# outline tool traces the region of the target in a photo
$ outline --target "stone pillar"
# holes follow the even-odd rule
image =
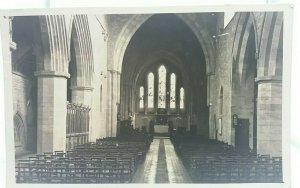
[[[106,115],[107,113],[106,120],[106,137],[110,137],[111,135],[111,123],[112,125],[111,121],[112,117],[111,119],[112,114],[111,116],[112,109],[111,111],[112,107],[112,89],[111,84],[112,86],[112,80],[111,71],[107,71],[107,111]]]
[[[108,95],[107,100],[108,104],[107,109],[107,126],[108,124],[107,131],[107,136],[110,136],[115,137],[117,133],[117,108],[119,100],[120,94],[120,73],[116,71],[112,70],[108,70]]]
[[[67,80],[69,77],[69,73],[50,71],[41,71],[34,74],[37,76],[38,92],[38,102],[37,125],[37,153],[50,152],[56,151],[58,150],[65,151],[66,147],[66,107],[67,85]]]
[[[111,133],[112,137],[115,137],[117,133],[117,107],[119,100],[119,87],[118,72],[114,71],[113,70],[111,74],[112,78],[112,86],[111,84],[112,92],[112,99],[111,118]]]
[[[92,101],[92,93],[93,89],[92,87],[78,86],[73,86],[72,88],[71,86],[72,94],[72,102],[79,104],[83,104],[88,106],[91,107]]]
[[[269,154],[272,156],[282,156],[282,82],[281,77],[269,76],[261,77],[255,79],[258,84],[257,111],[257,154]]]
[[[214,116],[214,106],[212,105],[213,103],[213,91],[214,87],[213,86],[214,78],[214,74],[212,73],[208,73],[207,76],[207,105],[209,108],[209,138],[212,139],[217,139],[215,131],[216,131]]]

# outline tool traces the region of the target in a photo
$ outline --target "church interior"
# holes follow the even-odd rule
[[[57,15],[21,16],[1,18],[7,25],[6,35],[8,39],[7,60],[11,68],[13,124],[8,127],[14,130],[15,170],[15,182],[20,183],[214,183],[282,183],[282,78],[283,56],[283,12],[237,12],[231,15],[229,20],[226,12],[205,12],[203,13],[178,13],[156,14]]]

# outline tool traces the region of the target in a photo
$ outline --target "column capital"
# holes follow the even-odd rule
[[[205,75],[208,76],[214,76],[216,74],[213,72],[209,72]]]
[[[256,83],[282,83],[282,76],[259,76],[261,77],[256,77],[255,80]]]
[[[65,77],[66,79],[70,78],[70,74],[65,72],[49,71],[36,71],[34,74],[35,76],[40,77]]]
[[[108,70],[107,71],[113,74],[115,73],[120,75],[122,73],[116,70],[112,70],[110,69]]]
[[[84,90],[93,91],[94,88],[93,87],[83,86],[71,86],[70,89],[73,90],[79,90],[83,91]]]

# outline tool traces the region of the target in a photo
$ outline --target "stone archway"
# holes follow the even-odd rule
[[[23,120],[22,117],[18,111],[14,116],[13,120],[14,120],[14,143],[16,151],[22,151],[26,149],[26,128]]]
[[[274,156],[281,156],[281,131],[282,127],[281,122],[281,110],[282,106],[281,96],[282,86],[281,82],[282,76],[282,20],[283,18],[281,13],[273,13],[263,13],[263,22],[258,29],[253,13],[240,13],[240,18],[237,26],[232,53],[233,58],[232,71],[233,82],[232,99],[232,113],[240,115],[242,118],[246,118],[250,120],[250,133],[254,133],[250,138],[250,148],[261,154],[270,154]],[[279,118],[274,119],[275,116]],[[274,147],[271,146],[273,143]]]
[[[209,53],[214,53],[214,49],[210,48],[210,52],[202,50],[202,45],[199,41],[200,33],[199,23],[188,23],[184,20],[196,20],[198,17],[191,16],[186,18],[186,14],[169,14],[163,15],[160,14],[156,15],[139,15],[144,19],[138,24],[133,24],[133,28],[139,25],[134,32],[130,27],[122,30],[120,36],[124,32],[128,32],[127,36],[123,36],[123,42],[117,41],[114,53],[121,53],[123,47],[124,55],[120,60],[122,63],[113,68],[117,69],[118,73],[122,72],[121,79],[121,107],[124,117],[132,111],[135,112],[139,111],[136,106],[137,80],[144,79],[143,75],[147,73],[148,68],[154,68],[153,65],[162,61],[168,62],[182,73],[185,90],[188,101],[195,100],[195,103],[187,102],[186,110],[184,115],[185,123],[188,128],[191,123],[196,124],[193,118],[185,117],[192,115],[201,117],[202,122],[198,121],[199,127],[198,131],[206,136],[208,129],[204,126],[200,128],[200,124],[208,126],[208,120],[205,118],[208,114],[206,105],[207,96],[207,84],[206,75],[215,68],[211,65],[206,66],[208,62],[212,62],[205,55],[210,56]],[[169,23],[168,27],[160,27],[162,23]],[[211,39],[207,31],[207,42]],[[195,27],[199,29],[198,34],[195,34]],[[130,60],[131,57],[139,58],[139,60]],[[200,115],[201,110],[205,111],[204,115]],[[192,29],[188,24],[194,25]],[[137,45],[141,47],[134,50]],[[146,46],[152,46],[148,50]],[[188,88],[194,88],[193,92]],[[199,99],[199,96],[203,96],[203,99]],[[138,19],[138,17],[134,17],[131,19]],[[189,77],[191,73],[194,77]],[[152,29],[157,27],[156,31]],[[140,65],[136,62],[142,62]],[[199,78],[195,75],[201,75]],[[161,33],[160,37],[157,33]],[[164,38],[161,37],[163,33]],[[197,84],[195,80],[199,81]],[[137,41],[143,41],[142,43]],[[175,44],[174,46],[169,44]],[[117,48],[123,45],[125,46]],[[119,58],[115,56],[113,58]],[[128,62],[131,62],[129,66]]]
[[[92,84],[94,69],[94,65],[92,49],[92,43],[88,24],[88,20],[86,15],[75,15],[72,20],[72,24],[70,40],[69,45],[70,62],[68,66],[68,70],[71,77],[68,81],[68,92],[71,93],[71,101],[75,103],[85,104],[90,106],[91,104]]]
[[[113,55],[114,57],[112,64],[109,65],[109,69],[114,70],[121,72],[122,68],[123,58],[127,47],[131,39],[135,33],[140,27],[144,23],[154,15],[134,15],[131,19],[127,21],[120,33],[116,42]],[[215,47],[211,36],[207,30],[203,27],[201,27],[201,24],[197,24],[197,18],[191,14],[174,14],[184,22],[193,32],[197,38],[202,47],[205,56],[206,64],[206,70],[207,74],[213,73],[215,64]]]

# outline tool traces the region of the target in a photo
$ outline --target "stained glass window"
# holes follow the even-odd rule
[[[181,88],[180,91],[180,109],[184,109],[184,97],[185,93],[184,92],[184,88]]]
[[[139,108],[142,109],[144,108],[144,87],[142,86],[140,87],[139,98]]]
[[[176,76],[173,72],[170,77],[170,108],[172,109],[176,108]]]
[[[154,108],[154,75],[152,72],[148,74],[148,108]]]
[[[158,70],[158,77],[159,75],[158,82],[159,80],[158,85],[158,108],[165,108],[166,106],[166,69],[164,65],[161,65]]]

